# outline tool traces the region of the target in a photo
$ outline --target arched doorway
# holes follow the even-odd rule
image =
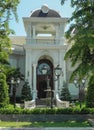
[[[37,92],[37,97],[41,99],[42,98],[46,98],[46,91],[45,91],[47,88],[47,77],[49,80],[49,84],[52,90],[53,90],[53,65],[50,60],[46,59],[42,59],[38,61],[37,74],[37,90],[38,94]],[[43,75],[41,70],[44,65],[47,66],[48,70],[48,75]]]

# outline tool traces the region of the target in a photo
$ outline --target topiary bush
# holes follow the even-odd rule
[[[21,100],[22,102],[30,100],[32,100],[31,90],[29,84],[27,80],[23,86],[21,96]]]
[[[68,87],[67,83],[65,82],[64,81],[63,86],[61,92],[60,99],[64,101],[70,101],[71,99],[70,93]]]

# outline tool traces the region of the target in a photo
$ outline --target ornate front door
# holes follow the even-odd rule
[[[52,63],[48,60],[42,59],[43,60],[39,60],[37,70],[37,90],[38,94],[37,92],[38,98],[46,98],[46,94],[47,84],[47,79],[48,77],[50,81],[49,84],[52,90],[53,90],[53,67]],[[47,65],[48,71],[47,75],[43,75],[41,69],[42,71],[42,67],[45,65],[46,67]]]

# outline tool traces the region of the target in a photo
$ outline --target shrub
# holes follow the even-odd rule
[[[70,101],[71,99],[70,93],[68,87],[67,83],[65,82],[64,81],[63,86],[61,92],[60,99],[66,101]]]
[[[80,109],[79,107],[79,109],[75,108],[52,108],[54,109],[48,108],[40,108],[30,109],[32,110],[28,109],[16,108],[0,108],[0,114],[54,114],[52,115],[57,114],[94,114],[94,108],[84,108]]]
[[[1,71],[0,76],[0,107],[5,107],[9,104],[9,100],[8,87],[6,82],[6,78],[5,73],[4,75]]]
[[[93,108],[94,108],[94,84],[93,84],[89,86],[87,90],[86,103],[86,107]]]
[[[31,90],[28,82],[26,81],[24,85],[23,86],[22,90],[21,97],[22,102],[27,101],[32,99]]]

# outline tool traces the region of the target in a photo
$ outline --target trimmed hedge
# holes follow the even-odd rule
[[[74,108],[56,108],[50,109],[52,108],[36,108],[29,110],[31,109],[14,108],[16,109],[12,108],[0,108],[0,114],[94,114],[94,108],[84,108],[80,109]]]

